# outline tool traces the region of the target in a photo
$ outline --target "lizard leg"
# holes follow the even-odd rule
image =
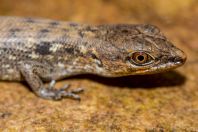
[[[59,89],[55,89],[54,87],[56,83],[56,81],[52,78],[54,77],[50,77],[51,73],[53,73],[53,69],[49,64],[45,64],[29,61],[31,62],[21,62],[19,66],[19,69],[21,73],[36,95],[45,99],[59,100],[66,97],[75,99],[80,100],[80,96],[76,94],[81,92],[84,90],[79,88],[75,90],[67,91],[69,87],[69,85],[65,85],[61,88]],[[51,81],[48,86],[45,86],[42,80],[42,79],[45,80],[51,80]]]

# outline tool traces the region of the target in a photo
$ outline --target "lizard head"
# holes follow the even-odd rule
[[[182,51],[173,45],[160,31],[157,27],[150,25],[116,25],[112,26],[108,24],[106,27],[102,26],[100,27],[103,34],[100,35],[100,39],[102,39],[105,44],[100,48],[101,61],[102,61],[104,65],[104,69],[106,69],[106,72],[104,72],[104,75],[109,76],[120,76],[138,74],[150,74],[157,73],[173,69],[178,67],[184,64],[186,60],[186,56],[183,51]]]

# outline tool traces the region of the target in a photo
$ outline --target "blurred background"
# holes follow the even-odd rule
[[[158,26],[162,31],[173,43],[187,54],[187,61],[185,65],[175,71],[155,76],[135,77],[128,77],[121,79],[114,79],[98,78],[94,80],[87,78],[72,78],[61,82],[60,85],[66,82],[75,87],[81,86],[86,87],[86,92],[81,96],[82,100],[80,103],[72,100],[65,100],[58,102],[54,102],[43,100],[35,96],[34,94],[27,90],[27,86],[17,83],[0,82],[0,130],[8,129],[9,130],[34,130],[55,131],[59,130],[80,131],[132,131],[147,131],[151,132],[160,131],[198,131],[198,36],[198,0],[0,0],[0,16],[20,16],[37,17],[91,24],[118,23],[148,23]]]
[[[138,23],[136,22],[145,23],[159,23],[164,25],[181,24],[192,24],[190,25],[197,24],[193,20],[196,16],[198,11],[197,6],[198,0],[165,0],[167,1],[161,0],[148,0],[150,1],[144,0],[93,0],[95,1],[89,0],[16,0],[18,1],[10,0],[0,0],[0,11],[1,15],[31,16],[43,17],[73,21],[89,23]]]

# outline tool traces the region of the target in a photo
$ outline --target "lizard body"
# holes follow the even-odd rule
[[[152,74],[172,69],[184,64],[186,57],[184,53],[173,45],[160,31],[157,27],[146,24],[134,25],[128,24],[106,25],[90,25],[44,19],[39,19],[16,17],[0,17],[0,80],[21,81],[25,80],[30,86],[33,91],[39,96],[46,99],[52,99],[56,100],[61,99],[64,97],[71,97],[77,99],[81,98],[75,94],[81,91],[81,89],[69,92],[64,90],[67,87],[60,89],[54,89],[55,80],[62,79],[69,76],[88,73],[93,74],[97,74],[103,76],[113,77],[140,74]],[[44,84],[45,81],[51,82],[47,88]]]

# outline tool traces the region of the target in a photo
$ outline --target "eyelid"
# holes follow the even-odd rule
[[[149,53],[150,52],[144,51],[133,51],[135,52],[131,52],[128,57],[129,57],[129,61],[134,64],[138,66],[145,66],[153,63],[155,59],[156,58]],[[133,54],[136,54],[134,53],[142,54],[140,53],[146,54],[149,58],[150,56],[151,60],[149,62],[141,64],[139,64],[132,59]]]
[[[129,53],[129,56],[131,56],[135,53],[145,53],[149,55],[152,59],[154,59],[156,58],[147,51],[144,51],[139,50]]]

